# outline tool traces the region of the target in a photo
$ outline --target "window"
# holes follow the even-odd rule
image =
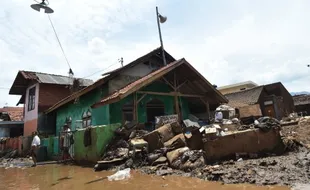
[[[28,103],[28,111],[34,110],[35,108],[35,93],[36,87],[34,87],[29,90]]]
[[[83,128],[85,128],[91,126],[91,113],[88,109],[88,111],[84,112],[82,117],[84,117],[82,119],[83,123],[82,124]]]

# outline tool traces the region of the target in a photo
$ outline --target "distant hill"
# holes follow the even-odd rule
[[[293,96],[295,95],[306,94],[310,94],[310,92],[306,91],[302,91],[300,92],[291,92],[289,93]]]

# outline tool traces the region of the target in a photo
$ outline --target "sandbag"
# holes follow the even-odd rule
[[[186,145],[185,138],[183,134],[180,134],[173,137],[173,138],[164,143],[164,146],[169,149],[171,150],[183,147],[187,146]]]
[[[171,164],[176,160],[181,157],[184,153],[185,152],[189,150],[189,148],[188,147],[185,147],[181,148],[171,151],[167,153],[167,157],[170,164]]]
[[[174,133],[173,133],[171,124],[168,124],[164,125],[161,127],[155,130],[156,132],[157,130],[160,135],[162,142],[165,142],[174,137]]]

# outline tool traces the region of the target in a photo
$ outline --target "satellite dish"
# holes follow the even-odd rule
[[[48,8],[49,3],[48,0],[42,0],[42,2],[40,3],[37,1],[36,0],[34,1],[38,3],[36,4],[32,4],[31,7],[33,9],[39,12],[40,12],[41,9],[43,9],[46,14],[49,14],[54,12],[54,10],[49,7]]]
[[[168,18],[159,14],[159,19],[161,24],[162,23],[166,22],[167,19]]]

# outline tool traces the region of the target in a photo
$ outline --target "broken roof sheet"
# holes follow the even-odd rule
[[[252,105],[257,103],[262,92],[264,88],[264,86],[260,86],[249,89],[232,93],[228,94],[225,94],[225,96],[229,101],[228,105],[232,106],[233,107],[242,107],[246,105]]]
[[[96,107],[116,102],[136,91],[146,86],[156,80],[165,75],[174,69],[178,67],[183,64],[186,64],[191,70],[188,71],[194,71],[201,78],[203,78],[203,82],[205,83],[216,92],[217,96],[221,99],[222,103],[227,102],[227,100],[220,92],[213,88],[213,86],[196,70],[183,58],[183,59],[178,60],[171,63],[147,75],[133,82],[112,94],[107,97],[104,98],[99,102],[93,105],[92,107]]]

